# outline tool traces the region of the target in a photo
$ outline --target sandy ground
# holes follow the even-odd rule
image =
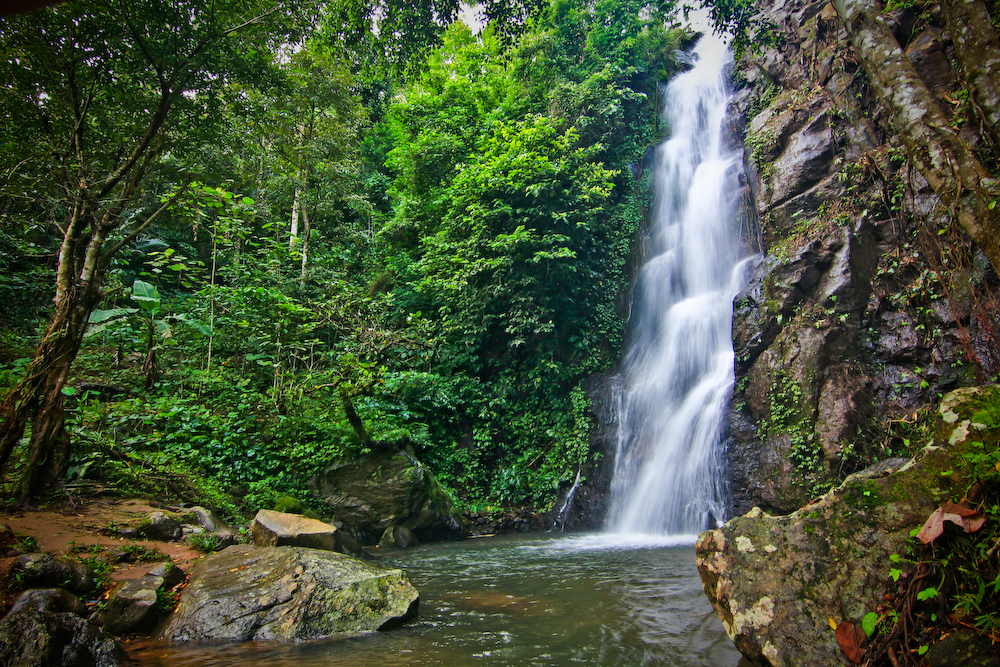
[[[71,507],[67,505],[30,511],[10,513],[0,509],[0,526],[8,524],[18,538],[29,536],[35,539],[42,551],[57,554],[69,554],[75,545],[120,547],[131,542],[160,550],[187,573],[191,565],[206,554],[189,547],[185,541],[169,542],[149,540],[128,540],[102,533],[115,524],[137,524],[155,510],[175,516],[179,513],[142,499],[111,499],[93,498]],[[117,565],[112,575],[112,580],[125,580],[140,577],[154,566],[155,562]]]

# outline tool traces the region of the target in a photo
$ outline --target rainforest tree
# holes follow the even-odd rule
[[[272,57],[299,32],[293,16],[281,2],[109,2],[85,0],[7,18],[0,25],[3,131],[8,143],[4,156],[4,194],[25,210],[46,216],[62,238],[58,254],[53,315],[24,378],[0,404],[0,467],[7,464],[29,421],[32,425],[19,498],[26,500],[63,477],[69,450],[63,407],[63,391],[92,311],[102,298],[101,284],[114,256],[158,219],[187,186],[184,173],[163,181],[159,192],[148,189],[151,176],[162,168],[164,156],[177,153],[210,135],[219,121],[223,85],[234,79],[262,84],[269,79]]]

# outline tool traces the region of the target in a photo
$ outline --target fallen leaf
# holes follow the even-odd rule
[[[985,517],[981,514],[974,510],[951,502],[946,502],[931,514],[919,532],[916,536],[922,543],[929,544],[942,534],[944,529],[944,522],[949,521],[963,528],[964,532],[969,533],[978,531],[985,523]]]
[[[862,628],[856,627],[851,623],[846,621],[839,624],[836,629],[836,638],[841,648],[847,656],[853,663],[858,664],[862,662],[864,651],[860,646],[866,641],[867,637]]]
[[[837,628],[837,624],[835,620],[831,617],[828,620],[831,629],[836,630]]]

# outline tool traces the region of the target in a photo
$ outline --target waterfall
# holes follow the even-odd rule
[[[671,137],[656,149],[654,207],[643,265],[636,280],[626,350],[620,369],[624,380],[620,426],[607,527],[613,532],[676,535],[696,534],[724,516],[724,490],[721,444],[726,406],[732,389],[734,355],[731,336],[733,299],[742,286],[741,246],[735,212],[742,151],[727,146],[724,128],[728,99],[724,70],[732,58],[722,41],[710,35],[701,38],[693,53],[693,68],[674,78],[667,87],[663,114]]]

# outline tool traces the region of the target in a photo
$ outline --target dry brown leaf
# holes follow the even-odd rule
[[[867,636],[863,629],[845,621],[839,624],[836,629],[836,638],[841,648],[847,656],[853,663],[858,664],[862,662],[864,651],[861,645],[866,641]]]
[[[924,544],[929,544],[942,534],[944,529],[944,522],[949,521],[961,527],[967,533],[975,532],[981,529],[985,522],[985,517],[981,514],[974,510],[951,502],[946,502],[931,514],[916,537]]]

